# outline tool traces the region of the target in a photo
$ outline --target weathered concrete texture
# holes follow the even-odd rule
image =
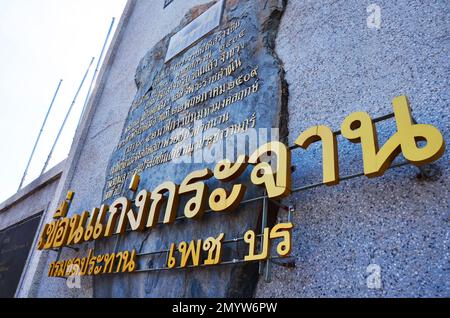
[[[448,149],[443,157],[433,165],[435,176],[426,180],[417,178],[418,169],[410,166],[390,170],[382,177],[374,179],[360,178],[346,181],[336,186],[318,188],[299,193],[285,201],[296,204],[295,227],[293,239],[296,268],[290,269],[274,266],[271,284],[259,280],[256,296],[261,297],[399,297],[450,297],[449,260],[449,154]],[[295,1],[288,3],[277,40],[277,52],[283,61],[289,86],[290,145],[300,133],[312,125],[325,124],[338,131],[345,116],[355,111],[368,111],[374,118],[392,112],[391,100],[395,96],[406,94],[410,99],[413,114],[418,122],[433,124],[443,132],[445,141],[450,142],[449,119],[449,80],[450,76],[449,45],[450,18],[447,1],[375,1],[381,8],[381,30],[369,29],[366,24],[368,2],[352,0],[346,1]],[[296,186],[321,181],[321,150],[319,142],[306,151],[297,149],[292,156],[298,168],[293,179]],[[360,144],[354,145],[340,137],[339,144],[341,176],[362,171]],[[367,283],[367,268],[371,263],[381,267],[381,289],[369,289]],[[382,145],[395,129],[394,120],[378,124]]]
[[[215,128],[223,129],[234,124],[239,124],[256,113],[256,128],[281,127],[281,115],[287,111],[283,107],[283,71],[280,63],[273,51],[275,36],[284,6],[284,1],[230,1],[226,3],[222,24],[217,31],[227,29],[231,23],[240,20],[241,25],[235,35],[244,30],[245,34],[236,45],[242,43],[246,46],[238,53],[243,65],[241,69],[196,93],[184,96],[175,103],[180,106],[190,98],[209,90],[215,86],[235,80],[241,75],[245,75],[258,66],[258,79],[260,90],[245,99],[227,107],[218,112],[216,116],[229,112],[230,120]],[[94,293],[95,297],[249,297],[254,295],[258,265],[254,264],[219,266],[208,268],[166,271],[95,277]],[[117,250],[128,250],[135,249],[140,253],[151,252],[168,249],[171,243],[177,243],[183,240],[204,239],[210,236],[216,237],[223,231],[226,239],[241,237],[249,229],[258,228],[261,206],[261,202],[241,207],[229,214],[214,213],[197,220],[182,220],[170,225],[161,225],[143,233],[129,233],[121,238],[117,246]],[[207,36],[195,46],[164,65],[164,59],[170,37],[210,6],[211,4],[192,8],[176,29],[158,43],[143,57],[136,73],[137,90],[136,99],[140,98],[154,86],[154,80],[157,74],[195,52],[201,46],[217,36],[217,32]],[[215,163],[177,163],[169,162],[144,170],[141,174],[140,189],[144,188],[150,191],[164,181],[172,181],[179,185],[190,172],[207,167],[213,170]],[[164,267],[165,253],[155,257],[139,257],[139,268]],[[244,244],[238,249],[235,243],[224,246],[224,256],[222,260],[243,259]],[[250,198],[262,194],[262,190],[249,185],[250,168],[237,181],[248,185],[246,197]],[[196,111],[235,93],[240,90],[253,85],[255,81],[251,81],[226,94],[210,100],[188,111]],[[95,246],[97,253],[113,251],[116,242],[114,238],[98,241]],[[126,136],[126,125],[137,120],[142,113],[144,106],[135,111],[130,110],[124,128],[122,138]],[[120,160],[124,158],[125,149],[121,148],[113,153],[109,169]],[[220,58],[219,44],[223,44],[234,36],[233,35],[213,46],[212,58]],[[150,130],[142,134],[138,139],[145,139],[150,133],[164,126],[162,121]],[[209,189],[229,186],[212,180],[208,180]],[[184,196],[180,202],[179,215],[183,214],[184,203],[192,196]],[[175,72],[169,76],[169,83],[175,80]],[[138,166],[139,162],[128,168],[130,171]],[[184,116],[184,112],[171,118],[173,119]]]
[[[15,224],[36,214],[46,210],[54,195],[66,161],[63,161],[35,180],[23,188],[14,195],[0,204],[0,230],[1,230]]]
[[[17,192],[16,194],[0,204],[0,230],[2,230],[38,215],[48,212],[48,208],[55,194],[60,178],[65,167],[65,160],[45,173]],[[31,249],[28,255],[22,271],[22,277],[18,284],[16,293],[19,294],[24,284],[26,274],[28,269],[33,268],[34,264],[32,257],[34,246],[37,241],[37,234],[40,230],[43,223],[41,217],[38,221],[40,224],[37,229]],[[18,242],[10,242],[12,247]]]

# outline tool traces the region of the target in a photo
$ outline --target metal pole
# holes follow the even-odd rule
[[[115,18],[113,17],[106,37],[98,59],[94,73],[90,83],[89,87],[85,100],[83,108],[81,114],[79,118],[78,125],[76,126],[79,126],[87,105],[91,92],[95,79],[99,70],[100,64],[101,64],[105,49],[109,39],[112,30],[115,22]]]
[[[82,87],[91,67],[95,58],[93,56],[88,67],[81,82],[79,87],[69,108],[67,112],[63,122],[59,130],[55,140],[50,151],[41,173],[41,175],[42,175],[47,167],[50,160],[55,147],[58,141],[62,131],[64,127],[72,109],[75,103],[79,93]]]
[[[61,78],[54,94],[50,105],[46,114],[43,122],[34,145],[30,156],[27,164],[22,178],[17,191],[19,191],[21,188],[24,182],[26,176],[35,151],[46,123],[50,112],[60,88],[61,84],[63,80]]]
[[[267,225],[267,219],[268,207],[267,203],[268,203],[266,195],[267,195],[266,191],[264,191],[263,204],[263,210],[261,224],[261,249],[263,248],[264,244],[264,230]],[[262,275],[263,271],[263,261],[260,261],[259,264],[259,274]]]

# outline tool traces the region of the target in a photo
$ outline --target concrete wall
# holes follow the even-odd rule
[[[445,157],[434,165],[435,176],[425,180],[416,178],[418,169],[408,166],[388,171],[385,176],[377,179],[357,178],[333,187],[323,187],[299,193],[285,201],[296,205],[294,240],[295,270],[274,266],[271,284],[260,280],[255,296],[450,296],[450,287],[444,271],[448,268],[448,186],[449,177],[447,151]],[[337,130],[345,116],[354,111],[365,110],[375,117],[392,112],[390,102],[395,95],[408,94],[417,121],[437,125],[445,134],[445,139],[449,141],[448,112],[449,45],[448,34],[450,20],[446,1],[376,1],[382,11],[381,30],[369,29],[366,25],[368,1],[316,1],[290,0],[284,16],[277,41],[277,51],[284,63],[289,89],[290,145],[299,133],[312,125],[325,124]],[[77,191],[70,211],[78,213],[100,203],[108,159],[117,142],[131,102],[136,91],[134,76],[137,65],[146,52],[177,25],[190,7],[209,1],[175,1],[163,10],[163,0],[141,1],[130,0],[99,76],[95,91],[76,134],[67,164],[50,207],[52,212],[69,189]],[[33,251],[28,271],[24,278],[19,297],[93,297],[92,280],[83,277],[81,289],[68,289],[65,280],[46,277],[47,265],[57,257],[55,252]],[[309,184],[321,179],[320,145],[314,145],[307,151],[296,150],[293,156],[295,164],[299,166],[294,176],[295,185]],[[360,147],[340,139],[341,176],[361,171]],[[382,289],[367,289],[367,266],[371,264],[379,265],[381,269]],[[395,128],[392,120],[380,125],[380,138],[383,144]],[[69,258],[74,252],[66,248],[60,257]],[[44,216],[47,222],[51,217],[50,213]]]
[[[16,193],[16,194],[0,204],[0,231],[38,214],[48,212],[48,208],[55,194],[56,189],[66,162],[63,161],[29,184]],[[30,253],[22,274],[22,278],[29,267]],[[36,242],[43,223],[41,219],[41,223],[36,232],[34,242]],[[21,282],[19,282],[19,286],[21,286]]]
[[[450,13],[447,1],[366,1],[357,0],[335,1],[311,1],[295,0],[288,3],[277,40],[277,51],[284,64],[289,87],[290,145],[302,131],[313,125],[325,124],[338,131],[345,116],[355,111],[366,111],[375,118],[392,112],[391,100],[395,96],[405,94],[409,97],[413,114],[418,122],[433,124],[441,130],[448,145],[450,140],[449,119],[449,83],[450,73],[449,48]],[[285,202],[296,205],[293,253],[296,264],[295,270],[274,266],[272,282],[268,284],[260,280],[256,295],[260,297],[309,297],[338,296],[369,297],[422,296],[450,297],[450,281],[448,276],[449,242],[449,156],[448,151],[433,167],[435,176],[426,180],[417,178],[418,170],[411,166],[390,170],[383,177],[372,179],[364,177],[349,180],[332,187],[322,187],[298,193]],[[321,180],[321,151],[319,143],[306,151],[297,149],[292,155],[298,168],[294,176],[294,186],[310,184]],[[339,137],[341,176],[362,172],[360,144],[353,144]],[[381,7],[381,29],[369,29],[366,24],[366,7],[373,2]],[[377,264],[381,270],[381,289],[367,288],[367,266]],[[389,120],[378,125],[381,146],[395,129],[395,120]]]

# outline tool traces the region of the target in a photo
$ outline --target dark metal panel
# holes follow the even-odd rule
[[[18,284],[34,238],[37,229],[39,225],[42,214],[41,213],[1,231],[0,232],[0,298],[13,298]]]

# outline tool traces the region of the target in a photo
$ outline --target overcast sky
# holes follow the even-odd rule
[[[0,164],[0,203],[16,192],[34,143],[60,78],[63,82],[32,162],[24,186],[39,176],[60,126],[92,57],[97,57],[73,109],[55,150],[47,170],[67,157],[95,66],[113,16],[116,27],[127,0],[0,0],[0,147],[1,151]]]

